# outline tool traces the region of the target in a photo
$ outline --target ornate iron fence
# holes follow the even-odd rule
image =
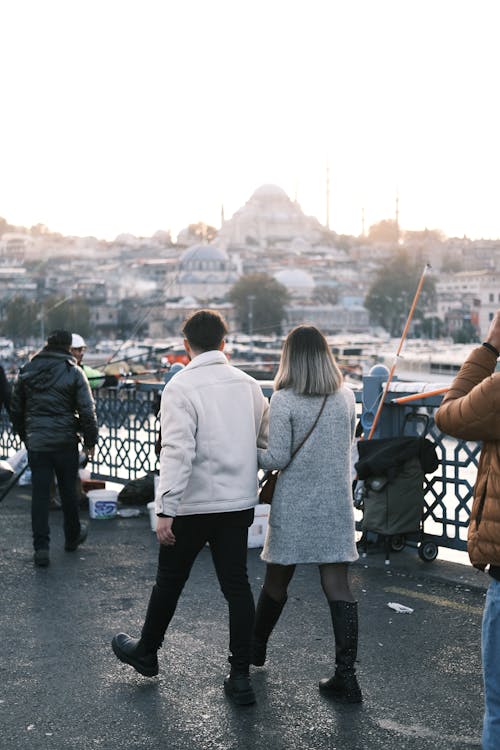
[[[92,464],[92,476],[99,479],[112,479],[119,482],[124,482],[155,470],[157,462],[155,451],[155,444],[158,434],[159,427],[157,415],[159,408],[159,389],[134,388],[132,389],[102,389],[95,392],[96,404],[99,426],[99,440],[95,458]]]
[[[425,536],[440,545],[459,550],[466,550],[466,533],[480,448],[480,443],[458,441],[443,435],[434,424],[433,415],[441,400],[440,396],[413,401],[410,405],[400,406],[389,402],[383,409],[381,421],[383,428],[382,437],[402,435],[403,425],[413,421],[415,434],[422,430],[422,424],[427,421],[427,436],[435,442],[440,460],[438,471],[425,477],[425,504],[423,512]],[[159,386],[146,386],[140,387],[96,390],[95,395],[100,432],[96,454],[91,466],[92,477],[124,483],[157,468],[155,446],[158,430]],[[13,435],[7,415],[3,411],[0,417],[0,452],[4,458],[11,456],[22,447],[18,438]],[[360,389],[356,394],[361,419],[366,407],[364,403],[364,389]],[[263,388],[267,396],[271,392],[268,386]]]

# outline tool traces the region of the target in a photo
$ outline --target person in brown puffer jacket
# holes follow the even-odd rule
[[[500,310],[498,310],[491,323],[485,342],[472,351],[460,369],[435,416],[435,422],[442,431],[456,438],[483,441],[474,492],[474,496],[468,532],[468,553],[472,564],[483,571],[487,568],[492,579],[487,593],[482,626],[482,659],[485,694],[485,710],[482,743],[483,750],[498,750],[500,746],[500,372],[495,372],[497,360],[500,355]]]

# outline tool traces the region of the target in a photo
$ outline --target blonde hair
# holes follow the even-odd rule
[[[277,373],[274,382],[275,390],[289,388],[298,394],[317,395],[322,395],[335,392],[340,388],[343,382],[343,376],[323,334],[314,326],[301,325],[292,330],[288,335],[285,341]]]

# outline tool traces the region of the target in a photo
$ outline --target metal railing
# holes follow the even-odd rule
[[[439,467],[435,473],[426,476],[424,481],[425,499],[423,518],[425,536],[434,540],[439,545],[459,550],[466,550],[466,537],[480,448],[480,443],[459,441],[444,435],[436,427],[433,416],[443,396],[415,400],[403,406],[392,403],[388,400],[382,411],[380,427],[374,437],[392,437],[404,434],[420,434],[424,425],[428,437],[435,443],[439,459]],[[103,388],[94,392],[99,425],[99,439],[95,458],[90,467],[94,478],[123,483],[157,469],[155,446],[158,433],[157,413],[162,385],[143,384],[130,388]],[[364,377],[363,387],[355,391],[360,418],[368,422],[374,404],[383,387],[384,376]],[[0,453],[5,458],[11,456],[23,446],[12,432],[7,415],[3,411],[0,417]],[[270,396],[270,386],[262,384],[265,394]]]

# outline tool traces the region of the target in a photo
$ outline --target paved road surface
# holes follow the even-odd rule
[[[17,488],[0,505],[1,540],[0,573],[2,655],[0,659],[0,747],[4,750],[277,750],[446,750],[479,748],[482,713],[482,689],[480,673],[480,623],[487,577],[469,568],[438,562],[423,564],[412,549],[393,556],[389,570],[376,551],[353,567],[354,587],[360,602],[359,676],[366,700],[361,707],[340,707],[321,695],[317,688],[318,679],[333,672],[333,646],[328,611],[320,589],[317,569],[300,567],[291,586],[289,601],[270,645],[267,667],[253,670],[258,705],[239,709],[228,703],[221,686],[227,667],[227,608],[217,585],[208,548],[198,558],[160,655],[160,676],[153,679],[143,678],[114,658],[109,640],[119,629],[138,635],[155,572],[157,544],[146,517],[92,522],[88,541],[76,554],[64,553],[60,512],[51,513],[53,536],[50,568],[33,568],[29,521],[29,488]],[[254,593],[258,594],[264,569],[257,550],[249,550],[249,569]],[[387,607],[388,602],[397,602],[413,608],[413,614],[399,614]]]

